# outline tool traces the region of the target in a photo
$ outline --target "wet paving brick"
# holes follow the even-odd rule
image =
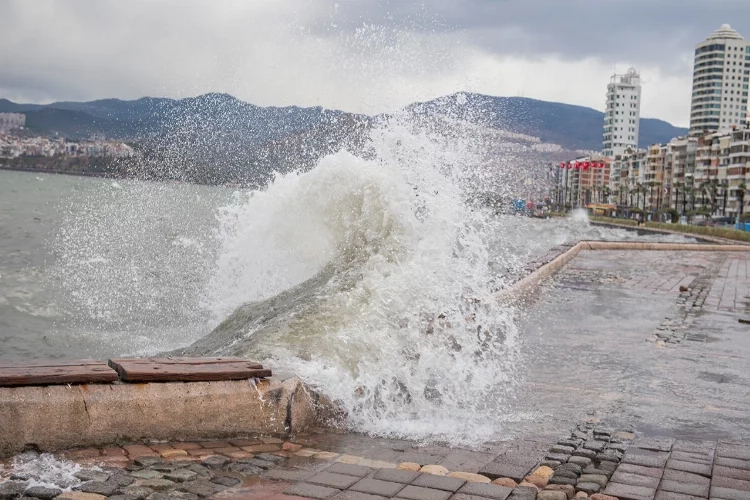
[[[372,476],[376,479],[404,484],[411,484],[420,474],[419,472],[413,471],[394,469],[380,469]]]
[[[666,469],[663,474],[662,479],[666,480],[682,482],[683,483],[688,483],[704,485],[710,485],[710,478],[688,472]]]
[[[712,486],[710,490],[710,498],[720,500],[749,500],[748,492],[744,491],[727,488],[722,487]]]
[[[422,474],[410,484],[417,486],[454,492],[455,492],[467,482],[463,479],[427,474]]]
[[[676,470],[702,475],[707,477],[711,476],[712,467],[709,465],[682,461],[670,459],[666,464],[666,468]]]
[[[307,483],[297,483],[284,491],[284,494],[301,496],[303,497],[324,500],[331,497],[341,491],[333,488]]]
[[[452,496],[452,492],[434,489],[433,489],[409,485],[402,489],[395,498],[414,500],[447,500]]]
[[[691,495],[701,497],[707,497],[709,493],[709,485],[704,484],[686,483],[669,480],[662,480],[659,486],[661,490]]]
[[[604,495],[609,495],[617,497],[621,500],[653,500],[656,493],[656,489],[641,486],[637,486],[610,482],[604,491]]]
[[[365,493],[389,497],[395,496],[400,491],[404,488],[404,484],[378,480],[370,478],[363,478],[349,488],[350,490]]]
[[[659,484],[660,480],[659,478],[629,473],[625,472],[620,472],[618,469],[611,478],[611,482],[640,486],[656,489]]]
[[[473,495],[496,500],[505,500],[510,495],[513,490],[512,488],[492,484],[478,483],[467,483],[459,489],[458,493]]]
[[[350,476],[323,471],[305,480],[306,482],[343,490],[348,488],[359,480],[360,478],[354,476]]]
[[[373,472],[373,469],[363,466],[353,464],[335,463],[326,469],[327,472],[342,474],[352,476],[356,476],[362,478],[367,476]]]
[[[637,449],[629,449],[625,454],[621,463],[657,468],[663,468],[667,461],[669,454],[665,452],[655,452]]]
[[[387,497],[372,495],[364,493],[351,491],[343,491],[331,497],[331,500],[387,500]]]

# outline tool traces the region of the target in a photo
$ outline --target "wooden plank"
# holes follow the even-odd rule
[[[172,358],[166,364],[157,359],[115,359],[109,360],[109,365],[116,370],[122,380],[129,382],[214,381],[270,377],[272,374],[271,370],[264,369],[258,363],[236,358],[229,361],[225,358],[216,363],[211,363],[209,358]]]
[[[168,358],[127,358],[113,359],[109,360],[109,365],[112,366],[112,363],[118,364],[122,362],[126,362],[134,364],[145,364],[150,365],[154,364],[177,365],[223,364],[246,363],[255,368],[262,369],[262,364],[237,357],[170,357]]]
[[[64,359],[59,360],[51,359],[44,359],[42,360],[32,360],[20,362],[0,362],[0,368],[34,367],[48,367],[71,366],[107,366],[102,360],[84,359],[68,360]]]
[[[17,386],[101,383],[108,383],[118,380],[118,376],[115,371],[102,362],[74,365],[69,362],[56,366],[51,362],[44,366],[38,362],[36,366],[30,365],[4,363],[0,370],[0,386],[6,387]]]

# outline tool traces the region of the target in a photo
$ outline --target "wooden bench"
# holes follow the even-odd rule
[[[185,358],[111,359],[106,363],[96,360],[49,360],[21,362],[0,362],[0,387],[13,387],[17,386],[110,383],[120,380],[126,382],[219,381],[269,377],[273,374],[270,369],[264,369],[261,364],[235,357],[206,357],[204,358]]]

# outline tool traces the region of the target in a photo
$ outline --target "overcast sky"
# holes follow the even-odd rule
[[[614,69],[623,73],[632,65],[641,72],[643,87],[642,116],[661,118],[680,126],[688,125],[694,45],[726,22],[750,38],[750,0],[337,0],[246,0],[242,1],[154,0],[0,0],[0,97],[23,102],[152,96],[184,97],[213,91],[226,92],[258,105],[316,105],[369,113],[393,110],[408,103],[464,90],[496,95],[518,95],[603,109],[606,86]]]

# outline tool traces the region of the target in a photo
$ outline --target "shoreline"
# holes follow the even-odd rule
[[[13,167],[5,165],[0,165],[0,170],[5,171],[14,171],[32,173],[52,174],[88,177],[121,179],[129,179],[129,178],[120,176],[112,175],[108,173],[91,172],[89,171],[77,172],[60,170],[23,167]]]

